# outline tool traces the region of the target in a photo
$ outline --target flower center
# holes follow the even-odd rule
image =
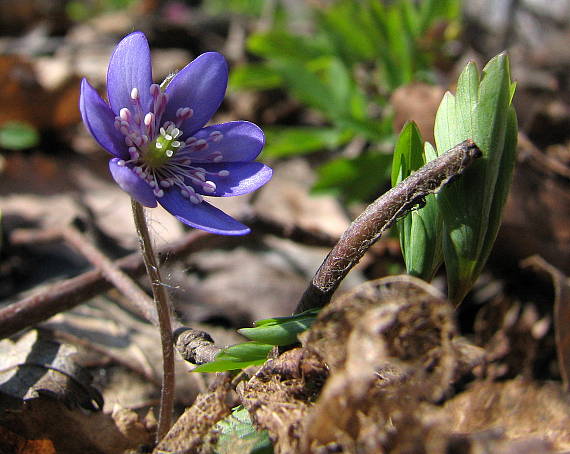
[[[161,167],[174,157],[179,149],[185,144],[177,140],[182,134],[182,131],[172,124],[170,124],[167,128],[161,127],[159,131],[159,135],[151,142],[148,143],[141,156],[142,161],[151,169],[156,169]]]
[[[229,176],[229,170],[209,171],[196,164],[221,163],[225,158],[220,151],[208,150],[210,144],[220,142],[224,135],[219,131],[212,131],[206,138],[198,139],[192,136],[182,140],[183,133],[180,129],[181,124],[193,115],[193,110],[188,107],[182,107],[177,110],[173,121],[161,121],[168,102],[168,97],[157,84],[151,84],[150,91],[152,102],[146,115],[137,88],[133,88],[130,95],[132,105],[131,109],[123,107],[115,119],[115,126],[124,136],[130,159],[117,161],[119,166],[127,166],[149,185],[157,198],[163,197],[165,190],[176,188],[184,198],[195,204],[203,202],[202,194],[214,194],[218,188],[212,179]],[[199,160],[194,159],[199,152]]]

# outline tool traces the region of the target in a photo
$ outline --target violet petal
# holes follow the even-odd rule
[[[197,192],[209,196],[219,196],[221,197],[243,195],[256,190],[270,180],[272,176],[272,169],[269,167],[259,162],[239,162],[241,163],[200,164],[206,171],[216,173],[220,171],[227,170],[230,172],[228,176],[220,176],[208,174],[207,179],[216,183],[216,190],[212,193],[208,193],[193,185]],[[191,186],[191,182],[187,179],[186,183]]]
[[[218,109],[223,99],[227,87],[228,73],[227,65],[223,56],[216,52],[209,52],[200,55],[178,72],[165,90],[169,100],[162,120],[175,121],[178,108],[190,107],[193,111],[193,115],[182,123],[180,128],[183,132],[182,139],[191,135],[207,123]]]
[[[216,234],[229,235],[243,235],[249,233],[250,229],[217,208],[204,201],[198,204],[195,204],[184,198],[176,188],[165,192],[164,196],[159,199],[160,204],[180,221],[190,226]]]
[[[192,152],[191,157],[192,161],[197,163],[202,162],[208,162],[208,157],[214,152],[221,152],[223,157],[222,162],[242,162],[254,160],[260,153],[265,143],[265,139],[263,131],[255,124],[245,121],[235,121],[209,126],[199,130],[194,136],[198,140],[203,139],[208,141],[208,147],[204,150]],[[222,134],[221,139],[217,142],[213,140],[208,140],[212,134],[218,132]]]
[[[149,45],[145,35],[138,31],[130,34],[121,40],[111,57],[107,74],[107,89],[110,107],[117,116],[121,108],[126,107],[132,110],[133,106],[131,98],[131,90],[137,87],[143,109],[143,116],[148,110],[152,99],[149,90],[152,80],[152,71]]]
[[[91,134],[102,147],[111,154],[119,158],[128,159],[129,155],[124,140],[124,136],[114,127],[115,115],[93,87],[89,84],[87,80],[83,79],[81,83],[80,104],[80,110],[83,121]]]
[[[144,206],[152,208],[157,206],[157,200],[151,187],[128,167],[124,165],[122,166],[118,165],[119,159],[114,158],[109,161],[109,168],[112,176],[119,186],[133,198]]]

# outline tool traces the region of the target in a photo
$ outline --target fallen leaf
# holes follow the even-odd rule
[[[92,411],[100,410],[103,404],[103,400],[99,392],[91,386],[91,378],[89,373],[75,362],[74,357],[76,350],[72,346],[55,342],[45,338],[36,329],[25,334],[16,342],[7,339],[0,342],[0,400],[5,408],[21,408],[26,401],[38,398],[42,396],[49,396],[63,403],[71,409],[80,407]]]

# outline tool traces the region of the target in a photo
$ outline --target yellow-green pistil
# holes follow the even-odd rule
[[[175,156],[178,150],[183,147],[184,143],[176,139],[181,136],[182,132],[172,124],[165,130],[162,126],[160,129],[160,134],[151,142],[149,142],[141,157],[144,163],[151,169],[156,169],[160,168]]]

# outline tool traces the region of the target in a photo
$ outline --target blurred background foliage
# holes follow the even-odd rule
[[[156,19],[170,20],[192,33],[201,33],[193,22],[197,9],[210,18],[241,17],[246,25],[246,55],[231,66],[229,93],[267,93],[268,97],[293,103],[302,114],[292,118],[282,118],[262,125],[268,138],[263,158],[273,160],[309,154],[317,169],[317,179],[312,190],[332,193],[345,202],[372,200],[385,188],[389,179],[392,151],[398,131],[394,131],[394,111],[389,99],[398,88],[414,82],[437,83],[437,69],[453,61],[453,44],[459,35],[462,4],[460,0],[399,0],[389,1],[367,0],[345,0],[298,2],[286,2],[255,0],[162,1],[156,0],[71,0],[49,6],[42,14],[58,17],[59,26],[85,22],[92,18],[123,10],[141,17],[141,28],[158,12]],[[0,131],[0,145],[7,149],[23,149],[37,146],[37,125],[23,123]],[[173,31],[171,45],[185,46]],[[22,5],[15,15],[28,14]]]
[[[398,87],[417,81],[434,82],[436,77],[433,71],[446,57],[449,45],[457,36],[459,31],[461,4],[460,0],[432,0],[420,2],[401,0],[392,2],[340,0],[324,4],[316,4],[309,9],[311,29],[293,32],[295,17],[290,17],[286,11],[274,14],[275,20],[271,27],[251,34],[247,41],[247,50],[259,60],[233,68],[229,88],[234,91],[283,89],[292,97],[316,114],[311,123],[300,125],[277,125],[266,129],[267,137],[266,158],[279,158],[330,150],[329,160],[318,169],[318,179],[313,189],[320,191],[330,191],[350,202],[373,197],[388,178],[394,141],[393,113],[389,103],[390,97]],[[263,13],[263,2],[227,0],[217,0],[213,3],[218,11],[225,9],[243,13]],[[352,156],[346,156],[338,151],[352,141],[359,141],[361,151]]]

